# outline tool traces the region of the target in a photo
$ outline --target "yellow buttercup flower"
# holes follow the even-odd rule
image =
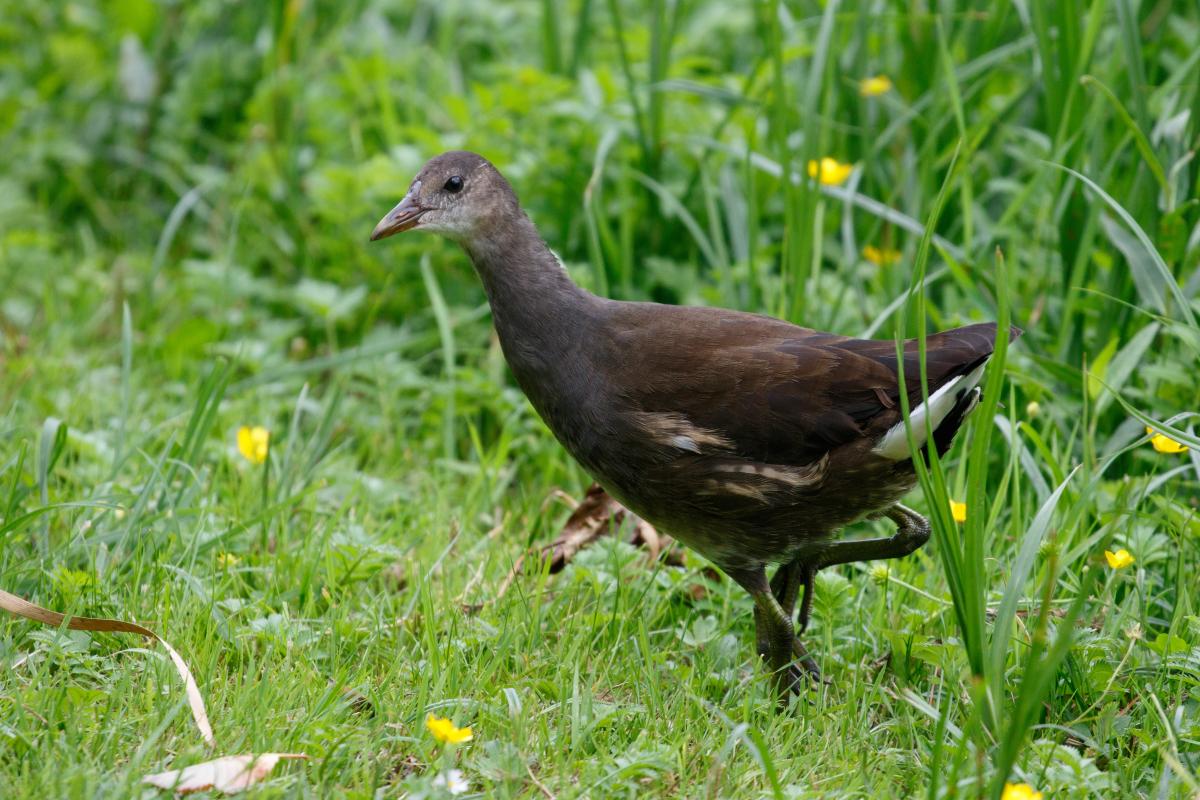
[[[235,566],[240,562],[240,558],[232,553],[222,552],[217,555],[217,563],[221,568],[228,569]]]
[[[1135,558],[1126,549],[1122,548],[1114,552],[1107,550],[1103,553],[1110,568],[1117,570],[1127,567],[1135,563]]]
[[[898,262],[901,257],[901,252],[893,248],[885,247],[880,248],[872,245],[865,245],[862,250],[863,257],[868,261],[878,266],[886,266]]]
[[[457,728],[450,719],[437,717],[431,713],[427,715],[425,723],[428,730],[438,741],[448,744],[457,744],[470,741],[474,738],[471,727]]]
[[[885,75],[878,75],[860,80],[859,87],[860,94],[865,97],[872,97],[884,94],[891,90],[893,85],[891,80]]]
[[[1189,447],[1161,433],[1156,433],[1152,427],[1146,427],[1146,432],[1151,435],[1151,443],[1156,452],[1167,454],[1176,454],[1186,452]]]
[[[842,163],[831,157],[823,157],[820,161],[812,160],[808,161],[808,173],[810,177],[816,178],[824,185],[836,186],[844,183],[853,171],[854,167],[852,164]]]
[[[269,451],[270,432],[265,428],[260,426],[251,427],[243,426],[238,429],[237,436],[237,444],[239,452],[249,461],[254,464],[261,464],[265,462]]]
[[[959,502],[951,499],[949,503],[951,514],[955,522],[960,523],[965,523],[967,516],[967,506],[965,502]]]
[[[1001,800],[1043,800],[1043,794],[1035,789],[1030,785],[1026,783],[1012,784],[1006,783],[1003,791]]]

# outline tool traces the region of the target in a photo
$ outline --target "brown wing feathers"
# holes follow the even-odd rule
[[[637,357],[624,362],[644,378],[640,381],[619,380],[629,399],[643,412],[682,415],[689,423],[719,435],[727,446],[721,449],[764,464],[810,464],[834,448],[864,437],[875,438],[900,419],[895,341],[888,340],[860,340],[812,331],[768,318],[727,312],[716,319],[687,313],[696,310],[661,306],[665,313],[639,319],[657,319],[658,324],[627,329],[621,348]],[[992,353],[995,323],[982,323],[926,337],[926,369],[930,394],[953,378],[971,371]],[[918,343],[912,339],[905,344],[904,369],[910,408],[921,402]]]

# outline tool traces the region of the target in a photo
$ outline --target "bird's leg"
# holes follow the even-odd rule
[[[804,633],[808,627],[814,592],[813,583],[818,567],[810,563],[806,563],[800,567],[802,573],[800,582],[804,589],[804,594],[802,600],[799,617],[798,633]]]
[[[831,543],[826,548],[819,559],[818,568],[861,561],[898,558],[906,556],[917,550],[928,541],[931,531],[929,523],[924,517],[904,505],[898,503],[881,512],[897,524],[898,530],[893,536]]]
[[[807,629],[811,613],[815,575],[819,569],[840,564],[871,560],[897,558],[909,555],[927,542],[931,531],[928,521],[918,513],[901,504],[896,504],[881,512],[897,524],[898,530],[894,536],[830,543],[819,557],[803,560],[797,559],[780,567],[771,581],[770,588],[774,598],[789,621],[800,589],[804,589],[799,615],[798,629],[793,629],[793,654],[808,675],[819,681],[819,669],[800,641],[799,635]],[[760,610],[756,599],[755,620],[760,654],[766,656],[765,643],[768,638],[766,612]]]
[[[790,583],[796,582],[786,574],[769,584],[762,566],[752,569],[730,571],[730,575],[749,592],[755,604],[756,641],[759,653],[774,675],[782,696],[799,692],[806,676],[819,679],[819,668],[797,639],[790,614],[777,598],[773,586],[786,593]],[[795,595],[793,591],[789,605],[793,606]],[[793,663],[793,657],[799,658],[799,664]],[[787,570],[790,564],[780,569]]]
[[[787,615],[791,617],[801,583],[803,566],[798,559],[779,566],[770,583],[771,591]]]
[[[927,542],[931,531],[928,521],[914,510],[898,503],[880,513],[897,523],[898,529],[894,536],[830,543],[818,558],[798,559],[781,566],[771,580],[770,590],[785,614],[790,620],[800,588],[804,589],[799,615],[798,627],[794,636],[794,653],[809,674],[819,678],[819,671],[800,641],[799,634],[805,632],[809,624],[814,591],[813,583],[818,569],[839,564],[871,560],[897,558],[909,555]],[[764,653],[766,635],[764,614],[755,607],[756,628],[760,654]]]
[[[804,587],[804,594],[801,606],[799,627],[794,642],[794,654],[801,662],[808,674],[815,678],[819,678],[820,672],[799,639],[799,634],[806,630],[811,610],[812,598],[812,582],[817,569],[812,563],[796,559],[779,567],[771,581],[771,590],[786,614],[791,619],[800,588]]]
[[[798,589],[797,574],[797,562],[793,561],[779,566],[770,582],[770,590],[787,616],[791,617]],[[765,658],[769,645],[764,614],[756,604],[754,614],[756,633],[756,644],[759,655]]]

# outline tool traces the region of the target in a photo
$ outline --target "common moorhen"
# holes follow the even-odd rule
[[[472,152],[454,151],[433,158],[419,172],[401,201],[375,226],[372,241],[411,229],[434,231],[459,243],[472,260],[486,290],[502,349],[519,385],[562,445],[602,486],[634,512],[710,559],[750,593],[754,601],[757,645],[785,692],[797,690],[806,674],[819,678],[819,668],[801,645],[791,618],[800,587],[806,587],[798,624],[802,632],[808,621],[814,573],[834,564],[907,556],[928,541],[931,527],[922,516],[898,502],[916,481],[899,400],[896,346],[892,340],[863,340],[802,328],[777,319],[723,309],[614,301],[593,295],[574,284],[524,212],[508,182],[489,161]],[[929,430],[943,453],[981,395],[978,387],[997,329],[986,322],[926,337],[928,401],[922,404],[917,341],[906,341],[903,358],[912,429],[919,446]],[[891,537],[837,541],[838,529],[861,518],[882,515],[894,520],[899,530]],[[768,584],[766,565],[781,564]]]

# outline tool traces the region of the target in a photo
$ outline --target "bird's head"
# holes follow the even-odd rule
[[[429,230],[459,242],[470,240],[492,225],[498,224],[519,207],[515,195],[505,179],[491,163],[480,155],[466,151],[450,151],[434,157],[419,171],[402,200],[380,220],[369,238],[373,241],[412,229]]]

